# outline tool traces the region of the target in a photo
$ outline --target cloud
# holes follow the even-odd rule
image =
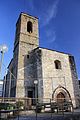
[[[55,1],[52,6],[49,6],[51,7],[47,10],[46,10],[45,14],[43,14],[41,18],[42,18],[42,26],[44,26],[48,24],[49,24],[49,22],[53,19],[51,18],[55,18],[57,13],[58,3],[59,5],[59,0],[55,0]]]
[[[48,40],[48,43],[52,43],[55,42],[56,38],[56,32],[54,31],[49,30],[46,32],[46,36]]]

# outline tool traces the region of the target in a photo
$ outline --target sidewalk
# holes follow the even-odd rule
[[[31,113],[30,115],[30,111],[28,115],[28,113],[23,115],[20,115],[18,119],[18,117],[13,120],[80,120],[80,109],[75,109],[73,113],[69,112],[64,112],[64,114],[61,113],[57,114],[51,113],[53,114],[49,113],[39,113],[38,112],[37,117],[35,113]],[[14,119],[9,119],[12,120]]]
[[[76,109],[74,109],[74,113],[80,113],[80,108]]]

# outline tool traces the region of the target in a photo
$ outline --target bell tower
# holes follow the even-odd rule
[[[39,41],[38,26],[38,18],[36,17],[34,17],[28,14],[22,13],[21,13],[18,20],[16,24],[15,42],[14,43],[14,59],[16,59],[15,62],[16,60],[17,71],[16,69],[17,73],[17,77],[16,88],[16,97],[24,97],[25,95],[24,85],[25,75],[25,73],[27,77],[27,73],[24,72],[27,71],[23,69],[27,68],[27,56],[29,56],[29,52],[30,52],[34,49],[38,47],[39,47]]]
[[[26,42],[24,43],[32,45],[36,47],[39,46],[39,42],[38,27],[38,18],[36,17],[34,17],[30,15],[23,13],[21,13],[18,20],[16,24],[16,30],[15,41],[14,45],[15,47],[17,43],[20,42]]]

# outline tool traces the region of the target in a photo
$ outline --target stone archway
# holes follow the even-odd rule
[[[67,89],[61,86],[58,86],[54,91],[52,97],[54,100],[54,101],[58,102],[71,101],[71,98],[70,94]]]

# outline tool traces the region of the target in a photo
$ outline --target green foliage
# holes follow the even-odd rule
[[[24,101],[17,101],[16,103],[16,107],[19,108],[20,108],[24,105],[23,102]]]
[[[16,107],[12,104],[8,103],[0,103],[0,110],[3,110],[1,109],[6,110],[12,110]]]

